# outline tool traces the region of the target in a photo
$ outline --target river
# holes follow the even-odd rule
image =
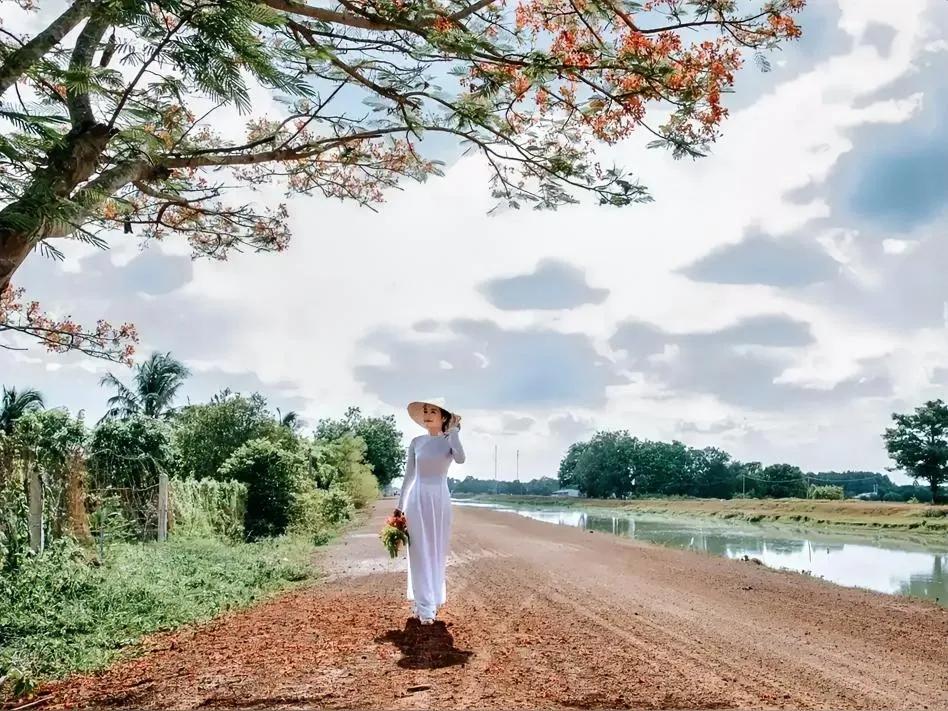
[[[807,573],[841,585],[864,588],[884,593],[929,599],[948,607],[948,540],[924,544],[894,536],[879,539],[870,534],[845,534],[812,530],[804,531],[761,524],[722,522],[686,516],[659,516],[636,513],[615,513],[603,510],[546,506],[542,508],[521,507],[490,503],[455,500],[454,505],[484,507],[508,512],[551,524],[566,525],[729,558],[754,557],[769,567]]]

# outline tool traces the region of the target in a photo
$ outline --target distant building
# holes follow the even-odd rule
[[[560,489],[553,492],[551,496],[560,497],[580,497],[580,490],[573,488],[563,488],[565,489]]]

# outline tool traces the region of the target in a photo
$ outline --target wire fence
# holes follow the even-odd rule
[[[62,470],[52,473],[43,471],[38,467],[27,467],[25,471],[29,545],[38,554],[46,548],[49,537],[67,533],[84,543],[96,543],[101,553],[108,543],[119,541],[165,541],[171,524],[170,483],[167,470],[151,456],[134,456],[112,451],[75,453]],[[90,475],[85,467],[92,456],[103,454],[125,463],[126,486],[109,483],[109,476]],[[130,462],[138,462],[142,466],[127,468]]]

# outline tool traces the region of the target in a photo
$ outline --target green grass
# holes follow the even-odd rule
[[[28,692],[37,683],[103,667],[128,650],[133,653],[143,635],[209,619],[229,609],[247,606],[278,591],[312,578],[316,573],[310,562],[314,545],[301,537],[286,537],[253,543],[231,543],[210,539],[174,539],[162,544],[113,544],[105,549],[104,563],[95,565],[88,552],[73,544],[59,542],[39,559],[23,561],[17,573],[0,575],[0,677],[7,677],[0,693],[18,695]]]

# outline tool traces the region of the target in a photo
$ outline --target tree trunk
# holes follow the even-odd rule
[[[85,545],[89,545],[93,543],[85,501],[85,479],[86,473],[85,464],[81,455],[73,453],[67,462],[66,520],[66,531],[79,542]]]
[[[74,127],[49,153],[49,164],[37,172],[21,197],[0,210],[0,292],[8,286],[12,276],[24,261],[33,247],[43,239],[70,234],[81,220],[78,213],[73,221],[66,216],[66,202],[77,185],[90,179],[113,132],[107,125],[93,123]]]
[[[21,231],[0,231],[0,292],[4,291],[9,284],[12,276],[26,258],[32,248],[31,241],[26,234]]]
[[[44,549],[43,502],[43,486],[41,472],[32,462],[28,467],[29,513],[29,537],[31,550],[35,553],[42,553]]]
[[[157,537],[159,542],[163,542],[167,539],[168,529],[169,497],[169,479],[167,473],[163,471],[159,475],[158,504],[158,532]]]

